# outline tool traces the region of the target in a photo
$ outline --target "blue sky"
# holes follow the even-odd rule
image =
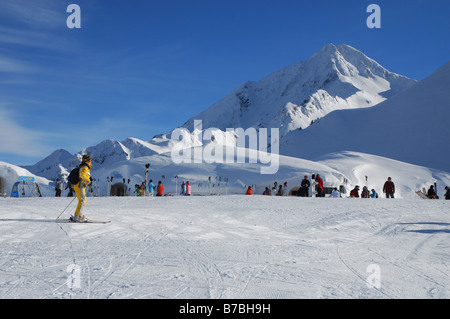
[[[448,17],[450,0],[371,1],[357,0],[328,1],[210,0],[147,1],[135,0],[1,0],[0,5],[0,160],[20,165],[33,164],[60,148],[76,153],[105,139],[123,140],[132,136],[147,141],[157,134],[169,132],[222,98],[247,80],[257,81],[277,70],[310,57],[328,43],[351,45],[377,61],[389,70],[421,81],[450,59],[450,25]],[[81,29],[69,29],[66,24],[67,6],[73,2],[81,7]],[[381,29],[368,29],[366,7],[373,2],[381,7]]]

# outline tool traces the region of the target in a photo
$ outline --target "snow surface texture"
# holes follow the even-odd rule
[[[112,220],[111,224],[57,224],[54,220],[70,202],[71,198],[0,198],[0,298],[205,298],[209,299],[230,298],[437,298],[449,298],[450,276],[450,228],[448,203],[444,201],[394,199],[307,198],[233,195],[201,197],[143,197],[89,198],[85,213],[90,218]],[[73,213],[75,203],[68,209]],[[62,217],[69,217],[67,211]]]

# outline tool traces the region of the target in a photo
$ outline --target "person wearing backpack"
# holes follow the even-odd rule
[[[361,194],[361,198],[368,198],[370,197],[370,193],[367,187],[368,186],[364,186]]]
[[[78,200],[78,204],[74,216],[71,216],[70,220],[77,222],[82,222],[88,220],[84,215],[84,208],[86,204],[86,189],[91,180],[90,173],[92,166],[92,158],[88,155],[83,155],[82,159],[82,163],[78,166],[78,183],[72,183]]]

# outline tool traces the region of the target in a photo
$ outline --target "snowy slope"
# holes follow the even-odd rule
[[[203,120],[203,128],[216,127],[224,131],[228,128],[234,128],[241,127],[245,129],[251,127],[280,128],[280,137],[291,131],[299,129],[306,129],[311,123],[335,110],[340,109],[366,108],[377,104],[394,95],[400,91],[413,85],[415,81],[390,72],[359,51],[347,45],[336,46],[332,44],[328,44],[306,61],[302,61],[274,73],[259,82],[247,82],[205,111],[187,121],[184,126],[192,131],[194,120]]]
[[[292,132],[285,137],[281,143],[280,150],[282,154],[310,159],[332,152],[355,151],[374,154],[428,167],[450,171],[449,161],[450,151],[447,140],[450,135],[450,95],[448,89],[450,85],[450,61],[430,76],[409,89],[402,92],[373,108],[366,109],[339,111],[333,112],[308,129],[301,132]]]
[[[448,203],[442,201],[370,199],[348,199],[279,197],[234,195],[214,197],[106,198],[89,198],[85,213],[91,218],[112,220],[111,224],[56,224],[55,219],[70,202],[70,198],[6,199],[0,197],[0,298],[25,298],[48,299],[62,298],[107,299],[143,298],[150,299],[256,299],[301,298],[448,299],[450,295],[450,279],[449,274],[450,254],[449,238],[450,226]],[[62,217],[67,217],[75,208],[74,203]]]
[[[438,195],[442,198],[445,191],[445,186],[450,185],[450,173],[423,167],[378,156],[355,152],[340,152],[338,153],[331,153],[317,159],[318,163],[325,165],[339,172],[349,180],[349,187],[352,188],[357,185],[361,186],[366,186],[370,189],[375,189],[378,194],[382,194],[382,188],[388,177],[391,177],[396,187],[396,192],[395,196],[398,198],[407,198],[411,199],[418,198],[415,192],[424,188],[427,189],[436,182]]]
[[[178,164],[172,163],[168,154],[149,157],[142,157],[133,160],[121,162],[111,167],[101,167],[93,172],[93,176],[101,181],[101,193],[105,194],[107,188],[106,177],[113,176],[120,178],[131,179],[130,185],[141,184],[145,177],[145,164],[150,162],[149,179],[153,179],[154,183],[164,178],[165,191],[175,195],[177,184],[179,189],[182,181],[190,181],[194,194],[210,194],[209,176],[211,178],[211,192],[215,194],[219,193],[218,186],[222,195],[235,193],[244,194],[246,186],[253,185],[257,194],[262,194],[265,187],[273,188],[274,182],[282,184],[287,180],[289,189],[299,185],[304,175],[319,174],[323,177],[325,185],[329,187],[338,187],[342,185],[346,188],[348,197],[349,190],[356,185],[373,187],[381,194],[383,185],[388,176],[392,177],[397,187],[397,198],[419,199],[415,191],[424,188],[428,189],[431,184],[437,182],[440,196],[443,198],[444,187],[450,185],[450,174],[444,172],[372,155],[352,152],[353,153],[340,153],[329,155],[316,161],[310,161],[291,157],[279,156],[279,169],[275,175],[260,175],[261,163],[253,164],[247,163],[237,164]],[[365,184],[365,175],[371,179],[369,185]],[[178,175],[178,182],[174,177]],[[224,180],[228,179],[227,185]]]
[[[182,141],[185,148],[224,144],[230,147],[238,137],[231,134],[219,130],[213,131],[214,141],[202,140],[201,136],[210,124],[219,127],[233,125],[247,128],[256,124],[261,127],[261,116],[267,111],[269,121],[263,125],[278,127],[287,134],[280,141],[280,161],[280,168],[275,176],[260,176],[261,165],[253,164],[175,164],[170,155],[174,143],[169,134],[157,136],[147,142],[131,137],[124,141],[106,140],[72,155],[60,150],[28,169],[33,173],[52,180],[65,175],[78,164],[82,154],[89,153],[94,159],[93,177],[97,179],[100,195],[106,195],[110,192],[106,177],[114,177],[116,182],[125,178],[132,193],[135,184],[141,184],[144,179],[144,164],[151,163],[150,176],[155,182],[164,178],[171,192],[175,192],[176,183],[174,176],[179,175],[179,183],[184,179],[200,185],[199,193],[205,193],[208,178],[219,178],[213,185],[217,187],[220,179],[228,179],[231,192],[241,192],[245,185],[268,186],[288,180],[290,187],[299,182],[299,176],[321,172],[328,180],[329,186],[339,186],[345,178],[351,185],[362,184],[360,178],[349,173],[356,167],[339,167],[340,161],[335,157],[320,167],[314,161],[320,156],[335,152],[341,153],[349,150],[378,155],[404,161],[393,165],[392,171],[402,171],[404,166],[411,176],[416,176],[416,181],[404,176],[395,179],[405,187],[401,196],[415,197],[414,190],[436,181],[442,186],[448,184],[444,173],[436,177],[435,171],[426,167],[449,171],[446,161],[449,150],[441,141],[444,136],[449,136],[449,127],[446,122],[450,103],[446,91],[450,78],[447,64],[430,77],[408,89],[395,94],[415,82],[390,72],[360,52],[346,45],[339,46],[327,45],[310,59],[274,73],[260,82],[246,84],[247,88],[251,86],[260,87],[254,92],[260,101],[257,108],[249,113],[247,108],[256,107],[253,102],[242,108],[236,104],[225,102],[238,96],[233,93],[204,113],[212,116],[194,118],[204,120],[202,130],[192,129],[184,131]],[[301,110],[311,109],[319,117],[346,104],[345,108],[356,108],[375,103],[361,103],[360,97],[381,101],[387,96],[395,96],[375,107],[353,110],[334,111],[305,130],[285,129],[295,122],[293,117],[278,117],[273,111],[272,102],[287,105],[306,92],[312,96],[326,95],[339,96],[330,104],[316,103],[317,99],[306,100]],[[370,155],[360,154],[348,162],[358,166],[364,166],[366,161],[377,162],[378,171],[369,175],[378,177],[378,187],[390,174],[386,173],[385,159],[380,160]],[[424,106],[430,103],[433,110],[424,112]],[[235,116],[234,120],[229,122],[227,116]],[[422,168],[407,163],[421,164]],[[217,106],[219,113],[213,113]],[[326,94],[317,92],[326,90]],[[267,109],[262,105],[267,102]]]
[[[96,180],[96,195],[109,195],[109,190],[111,185],[124,183],[122,179],[126,179],[125,185],[129,195],[134,195],[134,185],[140,185],[145,179],[145,164],[151,163],[147,179],[152,179],[155,184],[159,181],[164,181],[166,193],[174,195],[179,192],[182,181],[190,181],[193,193],[197,195],[215,194],[220,195],[243,194],[247,186],[253,185],[255,194],[262,194],[265,187],[272,188],[276,181],[279,185],[287,182],[288,190],[299,185],[304,175],[318,174],[322,176],[327,187],[337,187],[344,186],[346,190],[344,196],[348,196],[350,190],[356,185],[373,187],[381,195],[383,185],[388,176],[392,177],[397,187],[397,198],[419,199],[415,192],[436,182],[438,186],[439,195],[443,198],[444,187],[450,184],[450,174],[448,173],[368,154],[352,152],[342,152],[328,155],[313,161],[284,156],[279,156],[279,165],[276,174],[263,175],[260,173],[261,167],[268,164],[254,163],[239,163],[229,164],[185,163],[177,164],[173,162],[169,153],[135,158],[102,165],[94,164],[91,176]],[[107,177],[114,177],[114,182],[109,185],[107,181]],[[364,182],[367,175],[369,183]]]

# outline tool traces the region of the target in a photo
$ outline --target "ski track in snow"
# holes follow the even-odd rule
[[[204,298],[208,299],[249,298],[448,298],[450,283],[449,273],[450,255],[450,210],[446,201],[367,199],[349,199],[276,197],[231,195],[233,196],[144,198],[88,198],[86,216],[93,218],[107,218],[113,221],[109,224],[57,224],[55,219],[70,200],[66,198],[0,199],[0,298],[91,298],[95,299],[122,298]],[[369,287],[367,267],[374,264],[380,267],[380,287]],[[65,214],[73,213],[75,204]]]

